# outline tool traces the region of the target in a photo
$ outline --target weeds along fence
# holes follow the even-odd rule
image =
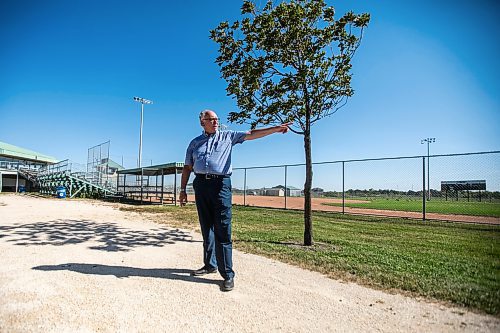
[[[321,162],[313,163],[313,210],[330,211],[344,213],[416,218],[425,220],[432,219],[485,223],[500,223],[500,151],[470,153],[365,159]],[[304,198],[303,191],[305,180],[305,164],[293,164],[234,168],[232,177],[233,193],[233,202],[240,205],[292,209],[303,209]]]

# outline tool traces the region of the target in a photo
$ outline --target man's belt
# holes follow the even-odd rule
[[[230,175],[226,175],[208,174],[203,174],[198,173],[194,174],[198,177],[200,177],[202,179],[221,179],[230,177]]]

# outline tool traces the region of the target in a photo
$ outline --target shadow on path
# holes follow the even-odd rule
[[[125,278],[133,276],[143,277],[160,278],[175,280],[181,280],[190,282],[219,285],[221,281],[191,276],[190,277],[191,270],[181,269],[157,268],[146,269],[122,266],[114,266],[94,264],[76,263],[66,263],[68,264],[52,265],[45,265],[33,267],[34,270],[49,271],[60,271],[64,270],[76,272],[84,274],[101,275],[113,275],[119,278]],[[221,277],[217,274],[210,274],[214,277]]]
[[[187,232],[178,229],[158,228],[150,229],[146,231],[142,230],[136,230],[120,227],[118,223],[111,222],[101,223],[90,220],[79,220],[65,219],[23,224],[19,224],[11,226],[0,226],[0,240],[9,242],[23,246],[49,245],[60,246],[70,244],[78,244],[86,242],[92,242],[90,249],[113,252],[124,251],[129,251],[133,248],[144,246],[162,247],[166,244],[173,244],[177,242],[199,242],[193,240],[191,235]]]

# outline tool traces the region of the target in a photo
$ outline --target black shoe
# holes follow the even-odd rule
[[[233,290],[234,286],[234,279],[232,278],[228,278],[223,281],[222,287],[222,291],[229,291]]]
[[[218,272],[216,267],[209,267],[205,266],[201,268],[192,272],[191,271],[191,276],[199,276],[209,274]]]

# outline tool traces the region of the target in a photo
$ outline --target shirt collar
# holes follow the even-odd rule
[[[209,134],[203,130],[202,133],[203,136],[206,137],[211,137],[218,133],[219,130],[216,130],[216,132]]]

